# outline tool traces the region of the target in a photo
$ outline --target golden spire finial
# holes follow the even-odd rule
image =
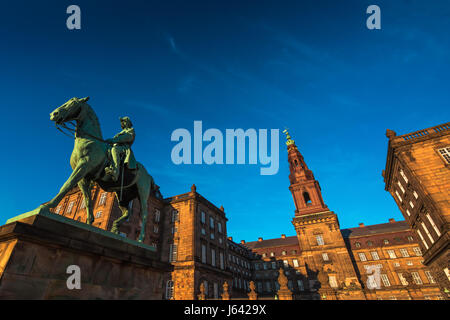
[[[292,145],[296,142],[293,140],[292,139],[288,131],[288,128],[285,128],[283,131],[284,134],[285,132],[286,136],[286,140],[287,138],[286,145],[288,146]]]

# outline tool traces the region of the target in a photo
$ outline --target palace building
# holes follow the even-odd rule
[[[160,299],[221,299],[224,294],[223,288],[228,286],[231,299],[248,299],[248,294],[254,283],[258,299],[269,299],[280,298],[280,286],[284,297],[301,300],[322,299],[354,300],[379,299],[446,299],[445,284],[438,283],[447,279],[435,275],[426,263],[431,259],[423,245],[421,238],[409,221],[395,221],[391,218],[388,223],[366,226],[361,223],[357,228],[341,229],[337,214],[329,209],[323,199],[320,186],[291,137],[287,134],[290,189],[296,208],[292,222],[297,235],[264,240],[262,237],[252,242],[235,242],[228,235],[226,214],[224,207],[218,207],[199,194],[195,185],[187,193],[167,198],[150,196],[145,243],[155,247],[159,259],[172,265],[173,269],[167,277],[164,294]],[[103,229],[110,230],[113,221],[122,215],[113,193],[106,192],[95,186],[92,192],[95,219],[94,226]],[[81,192],[75,188],[55,207],[54,212],[79,221],[86,221]],[[121,235],[136,240],[140,230],[139,200],[135,200],[129,205],[133,213],[120,229]]]
[[[386,166],[383,172],[386,190],[391,194],[404,217],[406,222],[416,237],[423,253],[423,263],[431,272],[439,285],[442,292],[447,295],[450,291],[450,251],[449,247],[450,237],[450,122],[437,126],[398,136],[391,130],[387,130],[386,135],[389,139]]]

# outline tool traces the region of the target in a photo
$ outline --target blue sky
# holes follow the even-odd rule
[[[449,121],[450,27],[450,4],[446,1],[394,1],[245,1],[43,1],[34,2],[17,0],[3,7],[0,13],[0,87],[3,124],[1,128],[3,155],[0,163],[3,170],[0,193],[2,203],[1,224],[11,217],[30,210],[54,196],[71,171],[68,161],[74,143],[58,132],[49,120],[49,113],[72,97],[91,96],[90,103],[99,116],[104,136],[111,137],[120,130],[118,116],[128,115],[133,121],[138,137],[133,147],[137,160],[143,163],[159,185],[164,196],[171,196],[189,191],[194,182],[198,191],[217,206],[224,205],[228,220],[228,233],[236,240],[252,241],[261,236],[265,239],[295,234],[291,221],[294,214],[294,205],[289,189],[287,158],[283,137],[280,138],[280,170],[276,176],[260,176],[260,165],[174,165],[169,155],[175,143],[170,141],[171,133],[178,128],[193,130],[193,120],[202,120],[204,129],[217,128],[224,132],[228,128],[289,128],[308,165],[319,181],[328,207],[337,213],[342,228],[354,227],[360,222],[371,224],[387,222],[388,218],[403,219],[394,201],[385,190],[381,172],[385,165],[387,148],[386,128],[403,134]],[[82,15],[82,30],[72,32],[66,28],[66,7],[72,4],[80,5]],[[382,30],[366,29],[366,7],[375,3],[381,7]]]

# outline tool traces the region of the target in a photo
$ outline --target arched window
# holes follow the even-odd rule
[[[306,192],[303,192],[304,202],[305,200],[306,205],[310,205],[311,203],[312,202],[308,192],[304,191]]]

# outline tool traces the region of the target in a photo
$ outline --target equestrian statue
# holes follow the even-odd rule
[[[61,127],[74,132],[75,142],[70,162],[73,172],[61,188],[58,194],[50,201],[40,206],[37,210],[46,210],[56,207],[65,195],[77,185],[83,194],[87,215],[86,223],[90,225],[94,222],[94,216],[92,210],[91,190],[93,183],[97,183],[102,189],[108,192],[115,192],[118,201],[122,216],[113,222],[111,232],[118,234],[120,225],[130,217],[129,204],[131,200],[138,198],[140,203],[140,211],[142,219],[142,223],[138,241],[142,242],[145,237],[145,230],[148,213],[147,201],[150,194],[161,197],[152,177],[146,170],[144,166],[135,160],[131,147],[135,138],[135,132],[129,117],[120,118],[122,130],[111,139],[103,140],[99,121],[91,106],[87,104],[89,97],[79,98],[74,97],[50,113],[50,118],[61,131]],[[65,124],[71,121],[75,121],[73,130]]]

